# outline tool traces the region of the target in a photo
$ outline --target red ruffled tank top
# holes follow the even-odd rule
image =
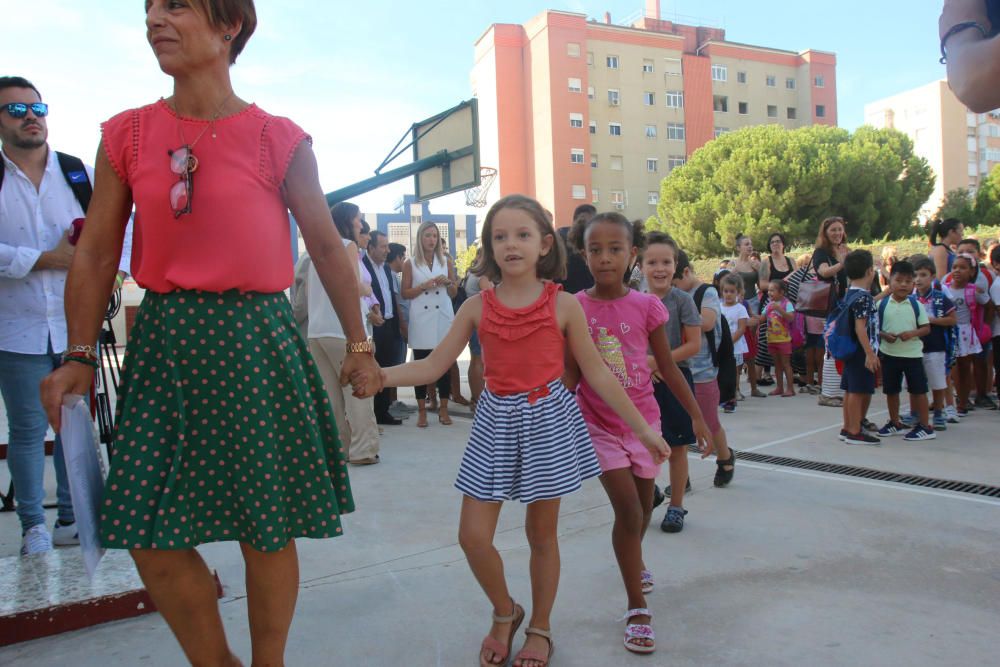
[[[556,306],[561,285],[545,282],[541,296],[532,304],[523,308],[510,308],[501,303],[492,288],[481,292],[483,302],[481,319],[478,332],[481,343],[486,385],[489,391],[500,396],[529,392],[545,386],[550,382],[561,377],[564,371],[564,356],[565,340],[556,316]]]

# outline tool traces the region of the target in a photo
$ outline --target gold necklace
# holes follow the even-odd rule
[[[183,132],[183,122],[179,123],[178,128],[182,145],[187,145],[189,149],[189,154],[193,155],[194,146],[199,142],[209,128],[212,128],[212,137],[216,139],[215,128],[215,122],[220,116],[225,106],[234,95],[235,91],[231,91],[229,95],[224,99],[210,120],[209,124],[204,127],[192,143],[188,145]]]

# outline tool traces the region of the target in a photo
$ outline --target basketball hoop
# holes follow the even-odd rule
[[[496,168],[486,167],[481,167],[481,180],[480,185],[465,190],[465,195],[466,205],[478,208],[486,207],[488,193],[496,178],[498,172]]]

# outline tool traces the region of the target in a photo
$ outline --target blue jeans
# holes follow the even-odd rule
[[[40,386],[42,379],[61,364],[60,355],[51,353],[51,342],[48,354],[24,354],[0,351],[0,388],[5,406],[9,427],[7,462],[14,485],[17,510],[23,533],[37,525],[45,523],[44,502],[45,437],[48,426],[46,416],[41,403]],[[57,434],[55,441],[54,462],[57,483],[58,517],[62,523],[74,523],[74,517],[61,441]]]

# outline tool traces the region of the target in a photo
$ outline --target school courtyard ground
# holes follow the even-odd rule
[[[647,598],[654,615],[658,651],[649,657],[630,655],[622,647],[624,596],[610,542],[612,511],[596,479],[564,500],[560,528],[563,570],[553,621],[556,666],[639,665],[908,665],[996,665],[1000,630],[1000,497],[974,493],[976,485],[1000,485],[1000,413],[979,411],[932,442],[906,443],[895,437],[879,447],[849,447],[837,441],[841,411],[816,405],[815,397],[749,399],[722,419],[734,448],[750,455],[738,461],[735,479],[727,489],[712,488],[714,463],[690,454],[692,491],[685,504],[690,511],[683,533],[666,535],[657,528],[664,509],[658,509],[644,544],[647,563],[656,576],[656,590]],[[479,643],[489,626],[489,607],[466,565],[456,539],[460,496],[451,486],[472,420],[457,411],[454,426],[416,429],[413,416],[403,426],[385,428],[381,464],[350,470],[358,511],[345,519],[345,536],[325,541],[300,540],[301,587],[287,652],[287,665],[446,666],[476,665]],[[0,664],[37,667],[178,666],[186,661],[160,616],[152,614],[0,648]],[[239,549],[233,544],[213,544],[200,549],[223,583],[222,613],[234,650],[250,665],[246,600]],[[527,607],[530,599],[523,507],[514,502],[503,510],[496,542],[503,555],[513,595]],[[0,556],[16,556],[20,537],[15,515],[0,513]],[[941,490],[919,477],[969,482],[968,491]],[[876,396],[870,418],[884,422],[884,399]],[[6,489],[6,467],[0,464],[0,483]],[[875,475],[859,468],[903,475]],[[838,464],[829,468],[801,461]]]

